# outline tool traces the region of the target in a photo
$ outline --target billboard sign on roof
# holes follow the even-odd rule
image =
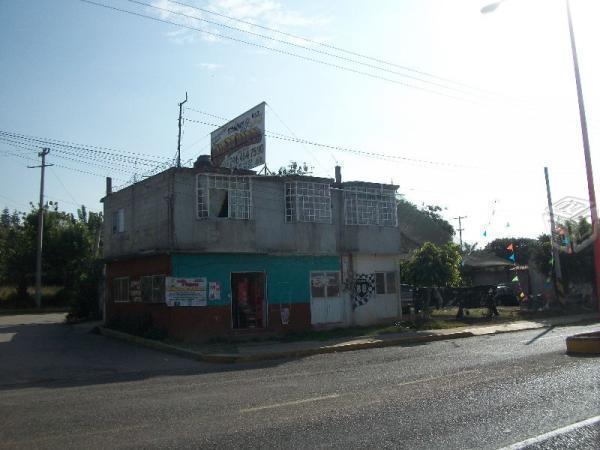
[[[254,168],[265,163],[265,104],[264,102],[237,117],[211,133],[211,160],[214,165],[227,168],[248,169]]]

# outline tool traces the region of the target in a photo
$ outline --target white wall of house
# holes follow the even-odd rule
[[[371,275],[374,282],[377,272],[385,273],[394,272],[394,286],[387,289],[388,293],[377,293],[376,286],[372,285],[372,291],[364,304],[353,308],[353,299],[351,293],[346,290],[344,292],[344,325],[354,325],[365,326],[387,321],[392,321],[400,316],[399,295],[399,255],[360,254],[350,257],[346,255],[342,257],[342,268],[344,279],[348,278],[351,270],[355,277],[359,275]]]

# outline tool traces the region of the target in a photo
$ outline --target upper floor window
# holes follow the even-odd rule
[[[201,219],[212,218],[251,219],[251,184],[250,177],[206,174],[199,174],[197,177],[197,218]]]
[[[113,234],[125,232],[124,213],[124,209],[121,208],[116,211],[113,212],[112,219],[112,232]]]
[[[329,184],[323,183],[295,181],[285,183],[285,218],[286,222],[306,222],[331,223],[332,216],[331,211],[331,193]]]
[[[375,187],[353,186],[344,187],[345,221],[346,225],[364,225],[397,226],[397,217],[396,208],[395,189],[390,187],[383,186]]]

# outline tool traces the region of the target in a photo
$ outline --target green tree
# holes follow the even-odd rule
[[[453,226],[441,216],[440,212],[443,210],[440,206],[430,205],[424,206],[420,208],[418,206],[404,198],[397,199],[397,206],[399,214],[403,222],[413,224],[416,229],[412,231],[419,233],[420,231],[425,232],[429,231],[442,236],[441,240],[442,242],[451,240],[455,232]]]
[[[313,172],[313,167],[309,167],[306,162],[300,164],[295,161],[291,161],[287,167],[280,167],[278,171],[278,176],[303,175],[311,175]]]
[[[77,216],[58,210],[57,203],[44,207],[44,254],[42,271],[44,283],[62,286],[61,299],[73,303],[74,309],[80,312],[91,312],[97,299],[97,289],[101,274],[101,264],[99,260],[100,238],[103,217],[101,213],[88,212],[84,206],[78,211]],[[17,285],[17,298],[22,304],[31,300],[27,294],[27,287],[32,284],[35,265],[36,243],[38,226],[37,209],[33,207],[21,220],[17,214],[10,215],[6,208],[0,216],[0,281],[4,284]]]
[[[427,316],[429,313],[429,306],[431,299],[431,288],[442,287],[458,287],[461,283],[461,278],[459,268],[461,259],[458,246],[449,242],[442,246],[438,246],[430,242],[426,242],[419,249],[415,250],[410,259],[402,264],[400,268],[403,281],[418,287],[425,288],[425,293],[426,297],[423,310]]]

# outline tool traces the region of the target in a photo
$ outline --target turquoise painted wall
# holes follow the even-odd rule
[[[310,302],[310,279],[309,275],[311,271],[340,271],[340,256],[276,256],[252,254],[174,254],[172,258],[173,277],[206,277],[208,282],[217,281],[221,284],[221,301],[209,301],[209,305],[217,306],[230,304],[230,296],[231,292],[230,277],[230,272],[266,272],[267,278],[267,300],[269,304],[304,303]]]

